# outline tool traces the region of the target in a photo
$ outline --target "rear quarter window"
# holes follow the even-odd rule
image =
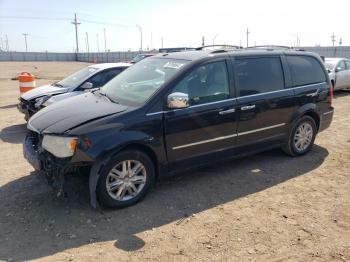
[[[326,77],[324,71],[321,66],[318,60],[310,56],[286,56],[289,65],[293,83],[293,86],[299,86],[317,83],[324,82],[326,81]]]

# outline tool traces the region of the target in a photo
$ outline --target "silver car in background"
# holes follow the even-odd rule
[[[44,107],[56,102],[82,93],[86,91],[90,91],[101,87],[131,65],[130,63],[104,63],[102,64],[94,64],[86,67],[68,76],[62,80],[49,85],[41,86],[27,92],[21,95],[19,104],[17,106],[18,110],[24,114],[27,121],[31,116]]]
[[[350,88],[350,59],[342,58],[325,58],[325,66],[329,74],[330,80],[332,81],[333,87],[334,90],[338,90]]]

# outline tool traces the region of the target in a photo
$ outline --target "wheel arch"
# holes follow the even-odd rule
[[[132,149],[141,151],[149,156],[154,165],[156,180],[158,179],[160,171],[159,170],[159,164],[157,156],[155,152],[151,147],[139,142],[131,142],[120,146],[100,156],[95,162],[90,170],[89,179],[90,203],[92,207],[97,208],[98,205],[96,195],[96,189],[98,181],[101,171],[106,164],[110,161],[110,159],[117,155],[119,152],[127,150],[132,150]]]

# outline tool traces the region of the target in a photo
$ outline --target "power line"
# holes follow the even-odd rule
[[[0,16],[0,19],[20,19],[37,20],[62,20],[60,21],[65,20],[71,20],[68,18],[63,18],[47,17],[37,17],[21,16]]]

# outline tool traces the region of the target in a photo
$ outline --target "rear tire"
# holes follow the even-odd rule
[[[98,199],[102,206],[113,208],[122,208],[130,206],[140,201],[149,191],[154,184],[156,176],[155,175],[155,168],[151,159],[143,152],[136,150],[128,150],[118,153],[118,155],[111,159],[103,169],[99,178],[96,191]]]
[[[287,143],[281,149],[287,154],[294,157],[296,156],[300,156],[304,155],[310,151],[314,143],[315,138],[317,133],[317,129],[316,124],[313,118],[309,116],[303,116],[296,122],[289,135]]]

